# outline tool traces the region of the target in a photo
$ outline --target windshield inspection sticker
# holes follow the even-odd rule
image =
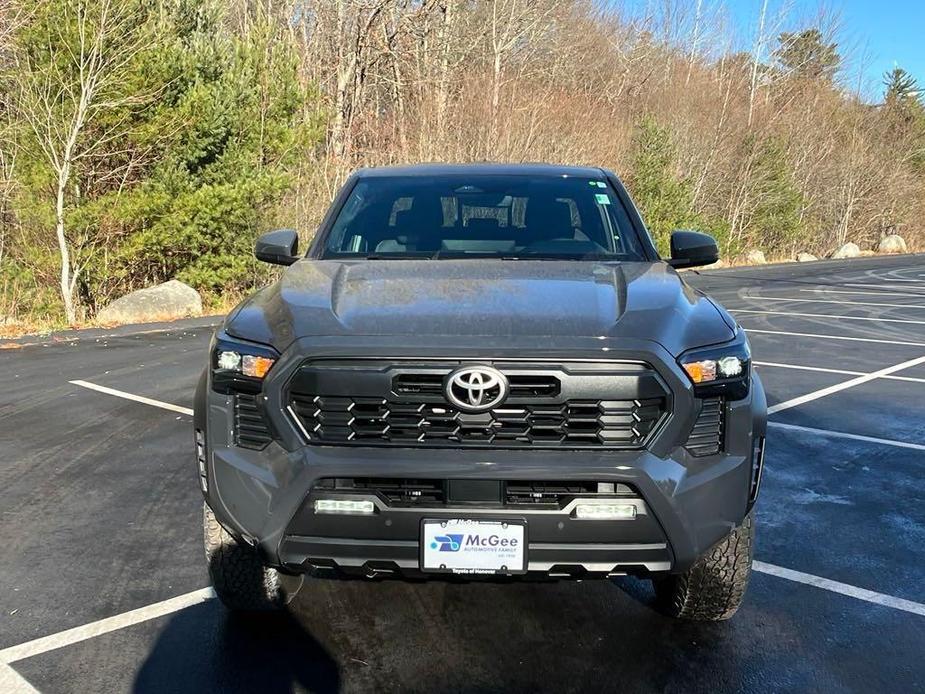
[[[597,203],[603,205],[610,205],[610,200],[608,195],[604,194],[595,194],[595,198]]]

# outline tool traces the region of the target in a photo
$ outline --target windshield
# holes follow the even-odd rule
[[[569,177],[453,174],[437,176],[372,177],[359,180],[343,206],[323,243],[324,258],[442,258],[501,257],[505,258],[646,260],[622,203],[604,179]]]

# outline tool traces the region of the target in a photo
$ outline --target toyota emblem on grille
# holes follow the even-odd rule
[[[507,378],[497,369],[487,366],[466,366],[453,371],[446,380],[445,393],[449,402],[462,410],[470,412],[481,412],[489,410],[503,402],[507,398],[509,388]]]

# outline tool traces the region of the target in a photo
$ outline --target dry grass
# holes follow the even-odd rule
[[[104,322],[93,319],[82,321],[69,325],[62,321],[32,321],[26,320],[10,322],[0,326],[0,339],[13,339],[30,336],[46,336],[58,331],[92,329],[109,329],[121,326],[136,324],[135,322]],[[213,316],[218,317],[225,315],[239,300],[232,302],[222,303],[217,307],[211,307],[198,316],[188,316],[178,317],[172,314],[154,314],[140,324],[170,322],[188,318]],[[19,345],[7,343],[0,343],[0,348],[13,348]]]

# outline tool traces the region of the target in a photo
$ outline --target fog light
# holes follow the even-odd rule
[[[575,506],[575,516],[578,519],[593,520],[613,520],[634,519],[636,515],[636,508],[634,504],[599,502],[592,503],[580,503]]]
[[[337,499],[319,499],[314,501],[314,509],[316,513],[341,513],[370,514],[374,513],[375,509],[374,502],[367,500]]]

